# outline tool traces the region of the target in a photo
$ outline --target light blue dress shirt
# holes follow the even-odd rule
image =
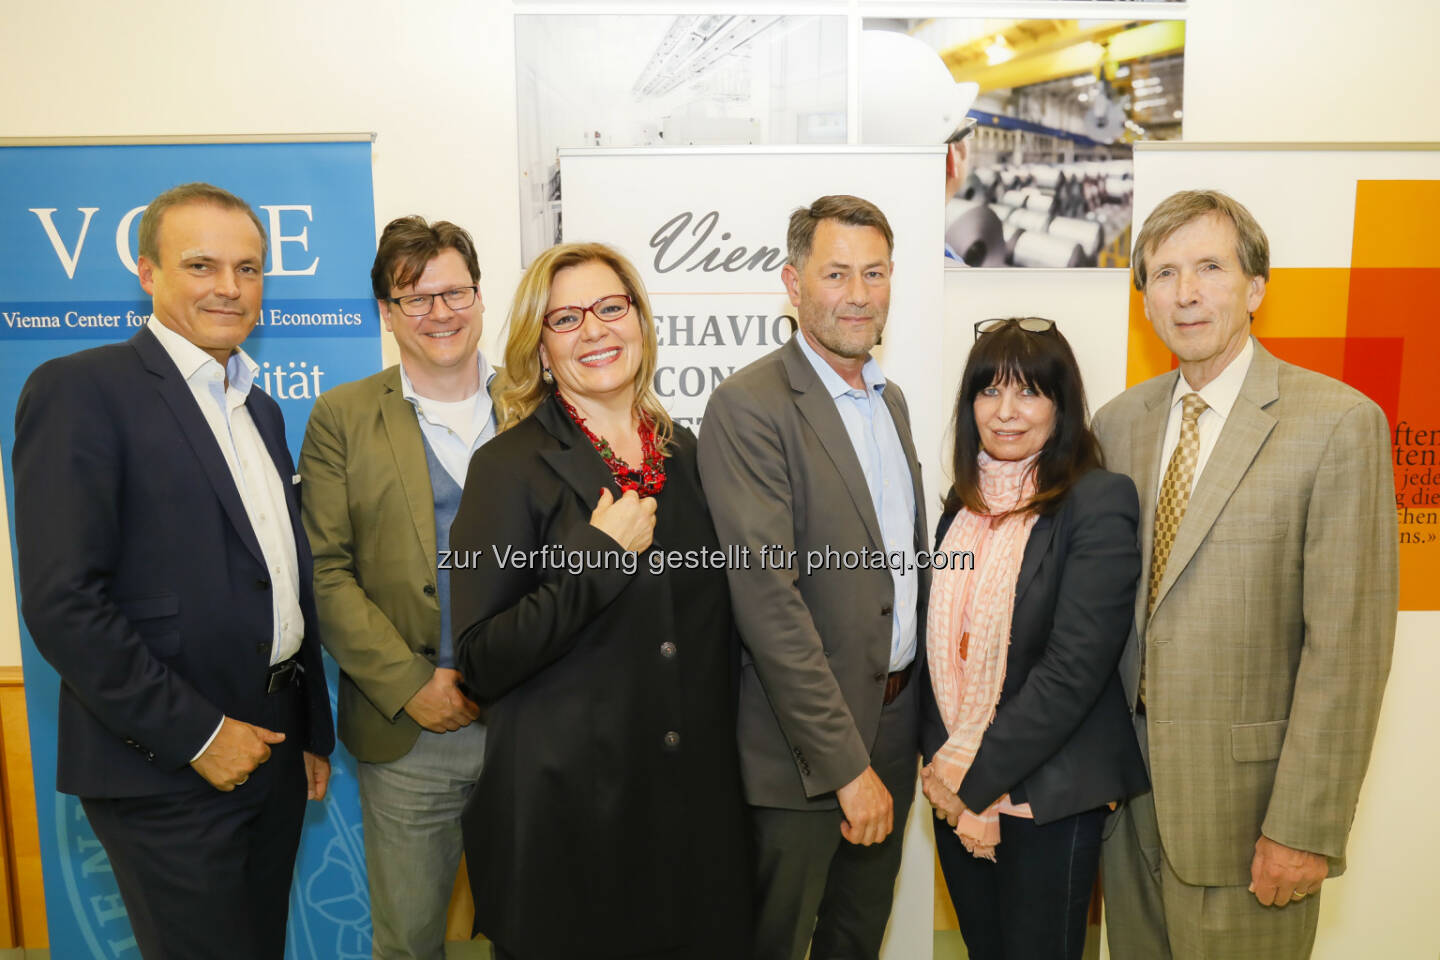
[[[890,672],[901,670],[913,662],[916,652],[918,581],[914,541],[916,510],[911,473],[898,431],[883,396],[886,380],[873,356],[862,367],[863,390],[850,386],[812,347],[799,330],[795,335],[800,347],[834,401],[863,472],[882,533],[887,556],[903,556],[903,568],[891,567],[894,591]]]

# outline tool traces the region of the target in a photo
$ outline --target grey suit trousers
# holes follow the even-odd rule
[[[803,960],[808,945],[811,960],[877,960],[889,918],[902,852],[906,821],[915,791],[918,757],[919,686],[929,678],[914,674],[904,690],[882,712],[870,764],[890,792],[894,806],[894,830],[882,843],[864,847],[845,842],[840,831],[842,816],[840,809],[801,811],[762,807],[751,807],[756,847],[756,960]]]

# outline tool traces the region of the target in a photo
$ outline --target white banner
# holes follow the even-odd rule
[[[565,241],[601,241],[619,248],[639,268],[652,300],[661,352],[655,387],[674,417],[696,429],[711,391],[727,375],[789,340],[791,325],[784,317],[793,313],[780,278],[789,213],[825,194],[848,193],[870,200],[886,213],[896,237],[890,323],[878,356],[887,375],[895,379],[910,398],[916,437],[931,457],[945,416],[935,419],[922,396],[941,376],[940,338],[943,295],[943,212],[934,200],[943,189],[943,147],[847,148],[574,149],[560,151],[563,231]],[[950,400],[936,397],[943,408]]]
[[[794,315],[779,275],[785,260],[785,238],[790,212],[828,194],[853,194],[873,202],[888,216],[895,239],[891,306],[883,344],[876,354],[886,375],[904,389],[910,407],[913,433],[926,478],[927,514],[933,521],[945,486],[939,451],[954,401],[943,381],[944,240],[943,233],[944,147],[750,147],[687,149],[577,149],[560,151],[563,236],[566,241],[602,241],[619,249],[639,268],[653,303],[660,350],[655,387],[676,420],[698,430],[709,394],[726,376],[786,342],[792,331],[786,315]],[[917,796],[907,828],[901,874],[882,959],[926,960],[933,952],[933,843],[926,802]]]

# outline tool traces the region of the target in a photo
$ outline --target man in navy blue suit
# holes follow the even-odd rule
[[[144,958],[282,958],[289,890],[306,798],[323,799],[334,738],[311,591],[311,558],[298,513],[298,488],[278,406],[256,383],[257,365],[239,347],[259,319],[267,237],[245,201],[209,184],[187,184],[163,193],[149,205],[139,228],[138,278],[153,301],[152,318],[128,341],[47,361],[30,376],[17,403],[14,472],[22,612],[38,649],[61,675],[57,789],[79,796],[112,867]]]

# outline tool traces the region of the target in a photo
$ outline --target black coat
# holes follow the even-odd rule
[[[1074,484],[1057,512],[1037,519],[1027,543],[1017,583],[1005,679],[993,722],[983,735],[978,753],[958,792],[966,807],[979,812],[1008,791],[1015,802],[1028,802],[1039,825],[1148,790],[1148,780],[1116,668],[1130,630],[1140,563],[1137,535],[1138,503],[1133,482],[1121,475],[1095,469]],[[929,683],[925,685],[921,740],[926,758],[931,758],[948,737]],[[955,515],[947,512],[937,525],[937,550]]]
[[[87,797],[131,797],[174,793],[206,786],[189,763],[226,716],[264,725],[270,716],[265,685],[274,632],[270,572],[222,452],[183,376],[155,336],[143,327],[129,341],[79,352],[44,363],[31,374],[17,404],[14,459],[16,524],[22,611],[37,648],[61,676],[57,790]],[[311,561],[278,404],[255,385],[244,403],[283,483],[295,542],[304,637],[300,650],[307,713],[303,748],[316,754],[329,755],[335,741],[313,602]]]
[[[729,958],[749,955],[750,855],[735,736],[738,652],[723,569],[651,572],[656,552],[718,546],[700,491],[693,434],[677,429],[658,506],[654,543],[633,572],[596,567],[623,557],[615,542],[588,522],[602,487],[616,491],[608,468],[557,403],[547,399],[535,414],[482,447],[473,458],[450,542],[458,560],[472,564],[451,574],[458,668],[475,694],[489,705],[486,756],[479,781],[462,819],[478,929],[521,960],[632,955]],[[535,551],[548,545],[585,552],[583,569],[557,570],[503,563],[496,550]]]

